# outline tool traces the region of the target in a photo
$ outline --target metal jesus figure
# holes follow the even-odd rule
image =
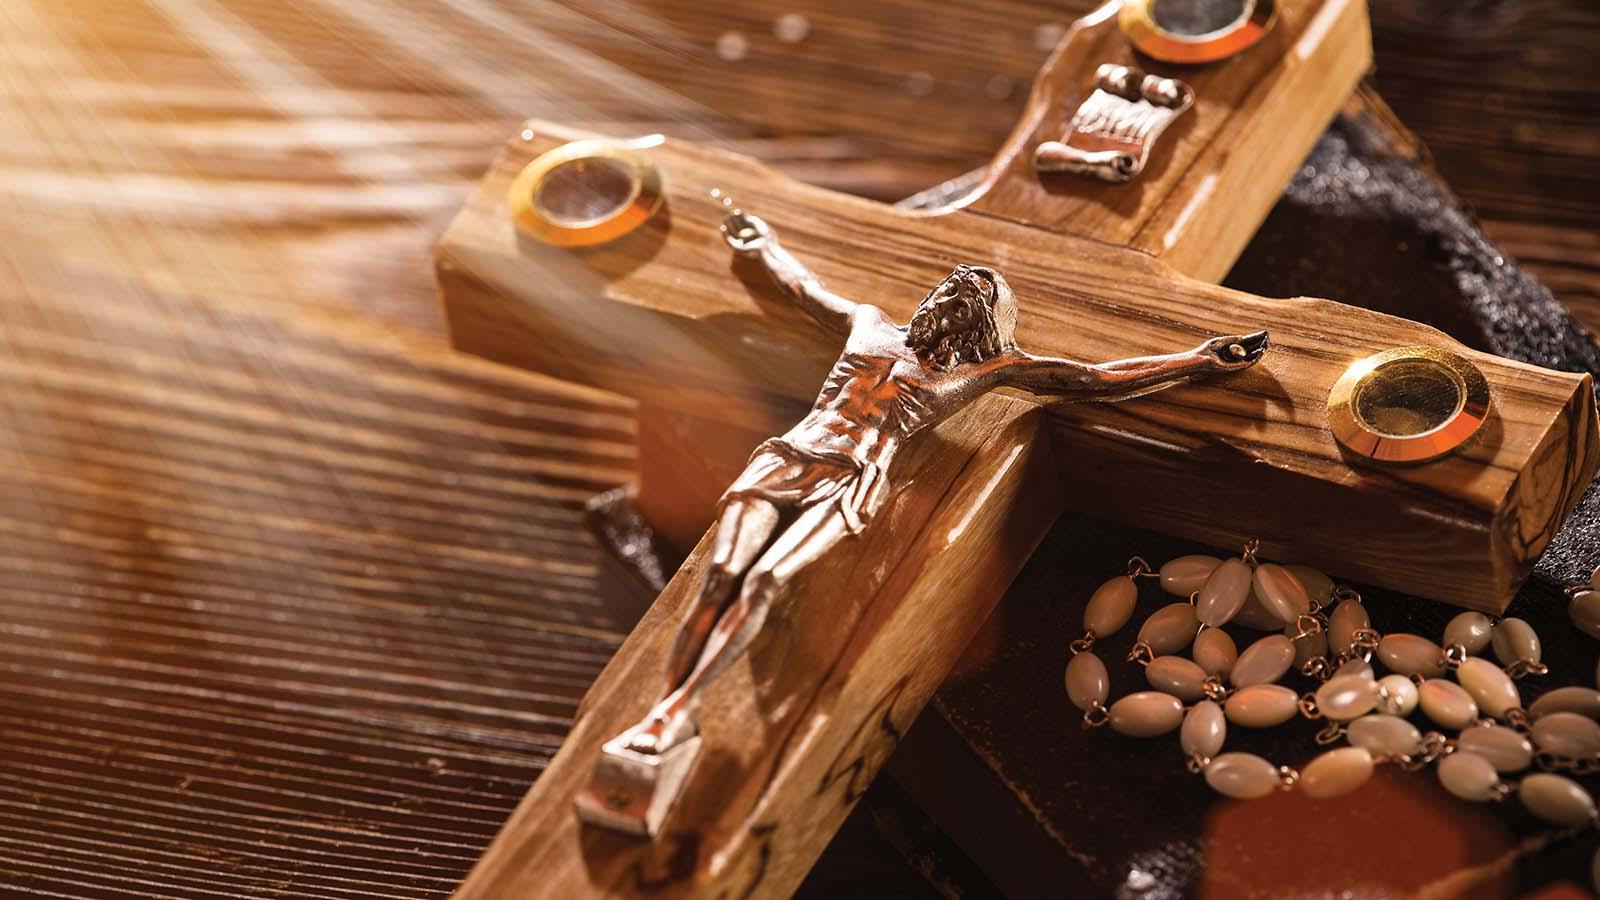
[[[770,227],[758,217],[735,210],[723,223],[724,239],[737,255],[761,266],[787,298],[845,341],[810,413],[784,435],[765,441],[723,496],[704,582],[677,636],[658,701],[642,721],[606,746],[608,754],[647,766],[697,738],[696,711],[707,684],[752,642],[775,602],[796,575],[841,541],[863,530],[890,494],[887,472],[906,439],[945,420],[991,389],[1009,387],[1070,400],[1102,402],[1126,399],[1192,379],[1247,368],[1260,359],[1269,344],[1267,332],[1218,337],[1184,353],[1091,364],[1028,354],[1015,345],[1016,299],[1001,274],[983,266],[960,265],[925,296],[907,324],[897,324],[879,307],[835,295],[781,245]],[[640,782],[613,770],[608,804],[618,812],[636,803],[616,782]],[[597,781],[608,781],[604,757]],[[650,792],[678,788],[651,783]]]

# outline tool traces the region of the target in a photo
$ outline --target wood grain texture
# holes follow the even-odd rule
[[[700,716],[702,747],[684,792],[656,839],[643,840],[581,825],[572,812],[573,799],[591,776],[601,746],[647,712],[685,607],[699,592],[712,537],[708,536],[667,586],[586,696],[570,737],[456,895],[459,900],[493,900],[504,897],[786,897],[792,893],[1059,512],[1042,414],[1029,403],[991,396],[980,401],[905,451],[916,476],[914,487],[899,489],[873,527],[803,572],[750,649],[713,683]]]
[[[1039,227],[1138,249],[1201,281],[1220,282],[1277,199],[1288,179],[1370,66],[1371,50],[1364,3],[1354,0],[1279,4],[1279,22],[1270,34],[1249,52],[1208,67],[1164,64],[1141,57],[1129,47],[1116,22],[1114,2],[1077,22],[1043,67],[1021,117],[970,195],[954,204]],[[1033,170],[1033,150],[1043,141],[1059,139],[1091,87],[1095,68],[1106,63],[1134,66],[1162,76],[1182,79],[1195,90],[1195,105],[1161,137],[1145,170],[1126,186],[1069,176],[1041,176]]]
[[[565,734],[578,700],[621,636],[587,588],[545,593],[543,613],[454,618],[449,596],[389,609],[415,576],[414,552],[436,562],[430,598],[484,564],[477,545],[507,528],[516,553],[559,563],[584,551],[559,541],[541,556],[529,521],[575,535],[573,500],[529,496],[513,477],[441,494],[462,470],[447,454],[485,444],[416,442],[377,461],[378,474],[336,476],[349,456],[330,444],[370,374],[457,371],[426,336],[441,334],[428,252],[504,137],[527,115],[567,118],[625,133],[662,129],[748,152],[803,180],[893,200],[982,164],[1014,122],[1055,34],[1092,1],[943,3],[937,16],[910,0],[839,6],[827,0],[590,3],[278,0],[15,0],[0,5],[0,228],[6,321],[33,307],[33,334],[69,333],[79,351],[53,370],[95,365],[103,376],[65,394],[13,366],[3,380],[8,467],[8,557],[48,560],[0,577],[6,645],[5,740],[25,755],[1,765],[7,833],[0,888],[72,898],[447,896]],[[1600,297],[1600,192],[1593,190],[1596,8],[1585,0],[1508,0],[1459,6],[1409,0],[1374,5],[1379,83],[1501,242],[1573,302]],[[180,370],[195,347],[210,346],[188,389],[210,405],[129,404],[123,391],[147,377],[115,338],[130,320],[191,329],[192,340],[165,335],[163,365]],[[872,851],[873,831],[856,822],[801,896],[925,896],[918,879]],[[396,678],[430,678],[493,681],[540,698],[542,716],[480,720],[414,703]],[[282,461],[245,430],[231,458],[196,436],[233,430],[241,378],[263,385],[258,403],[298,437],[299,464]],[[282,527],[245,517],[232,542],[196,549],[188,497],[208,499],[207,527],[281,497]],[[312,342],[353,367],[317,405],[321,369],[276,359],[277,348]],[[428,539],[377,559],[360,530],[376,523]],[[228,655],[207,646],[253,649],[276,664],[241,682]],[[314,693],[283,673],[331,663],[341,672]],[[772,29],[788,11],[808,17],[809,36],[788,45]],[[409,810],[466,796],[420,834]],[[732,30],[749,42],[742,60],[719,57],[717,39]],[[258,558],[289,540],[307,549],[294,560]],[[54,432],[57,408],[96,415]],[[205,456],[203,466],[167,462],[167,450]],[[180,664],[140,675],[157,650]],[[487,374],[516,398],[526,379]],[[560,426],[528,420],[528,435],[560,435]],[[44,441],[77,457],[33,456]],[[533,591],[508,575],[502,598]],[[327,522],[362,537],[334,543]],[[460,512],[439,526],[438,497]],[[386,402],[407,410],[411,395],[386,391]],[[343,554],[339,594],[327,567]],[[538,658],[499,677],[498,664]]]
[[[509,144],[440,245],[440,283],[457,347],[769,434],[777,433],[813,395],[836,351],[827,336],[763,285],[736,278],[718,231],[724,208],[710,193],[715,188],[765,217],[833,291],[879,304],[900,321],[956,261],[994,265],[1005,273],[1020,297],[1019,342],[1026,348],[1089,362],[1174,351],[1214,335],[1268,328],[1275,349],[1250,372],[1158,393],[1135,405],[1047,404],[1062,474],[1076,506],[1223,547],[1261,536],[1269,554],[1301,559],[1359,580],[1483,609],[1500,611],[1600,461],[1592,431],[1572,411],[1593,398],[1589,377],[1551,372],[1468,350],[1435,329],[1322,299],[1268,300],[1184,278],[1142,252],[1049,232],[965,208],[932,217],[791,182],[753,161],[671,139],[650,152],[665,176],[666,212],[626,240],[574,254],[519,238],[503,199],[512,176],[532,158],[578,133],[536,121]],[[1458,347],[1481,368],[1492,387],[1496,413],[1483,434],[1454,455],[1423,467],[1373,469],[1348,465],[1325,428],[1325,398],[1346,365],[1377,350],[1413,344]],[[1301,508],[1324,509],[1331,523],[1312,535],[1297,526]]]

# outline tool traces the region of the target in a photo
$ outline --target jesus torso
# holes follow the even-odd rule
[[[949,371],[938,371],[918,358],[907,342],[905,330],[890,321],[879,308],[862,303],[854,312],[845,348],[828,375],[811,411],[782,437],[783,442],[822,456],[844,457],[885,469],[906,438],[951,416],[985,388],[980,381],[990,367],[971,363]]]

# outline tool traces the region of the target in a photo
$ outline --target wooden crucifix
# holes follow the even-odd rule
[[[684,626],[713,573],[714,535],[702,539],[586,697],[570,737],[461,890],[460,896],[781,896],[793,889],[1056,515],[1070,506],[1224,546],[1260,536],[1263,554],[1306,560],[1343,576],[1498,611],[1597,467],[1593,398],[1589,380],[1477,354],[1424,326],[1322,300],[1258,298],[1215,286],[1370,60],[1363,5],[1346,0],[1281,3],[1278,26],[1252,48],[1208,66],[1165,66],[1136,54],[1109,9],[1077,23],[1042,71],[1022,122],[971,190],[925,211],[895,208],[792,183],[746,158],[671,140],[618,143],[611,158],[563,127],[533,122],[509,144],[439,248],[439,278],[454,341],[462,348],[634,396],[650,429],[644,453],[694,460],[666,490],[641,484],[641,506],[704,527],[719,493],[762,440],[800,420],[839,349],[839,337],[782,298],[783,265],[730,264],[729,244],[758,243],[765,232],[752,217],[729,218],[728,197],[761,216],[832,295],[870,302],[905,323],[954,268],[977,279],[965,297],[995,305],[979,271],[1003,273],[1016,297],[1018,344],[1072,362],[1151,357],[1223,336],[1270,330],[1273,347],[1256,366],[1122,405],[1068,404],[1004,390],[984,395],[907,445],[853,537],[835,542],[785,585],[750,646],[704,687],[694,762],[658,809],[645,782],[609,798],[592,794],[605,746],[650,720]],[[1453,353],[1480,373],[1493,404],[1478,432],[1438,460],[1402,468],[1353,457],[1330,431],[1329,394],[1361,359],[1418,344]],[[508,193],[541,159],[568,166],[590,187],[631,172],[633,188],[612,240],[579,249],[546,244],[519,229]],[[582,822],[573,810],[586,792],[652,834],[644,839]],[[1120,101],[1139,108],[1145,145],[1085,113]],[[1218,362],[1250,363],[1258,347],[1237,337],[1210,348]],[[575,228],[596,218],[579,202],[566,221]],[[618,749],[649,753],[635,730]],[[1189,95],[1162,86],[1179,77]]]

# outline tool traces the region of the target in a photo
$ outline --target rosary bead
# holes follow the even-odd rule
[[[1445,627],[1442,640],[1443,645],[1461,644],[1469,654],[1476,654],[1488,647],[1491,641],[1493,624],[1489,617],[1477,611],[1468,611],[1455,616]]]
[[[1375,714],[1361,717],[1349,723],[1347,735],[1350,744],[1363,748],[1375,756],[1407,755],[1417,751],[1421,743],[1421,734],[1415,726],[1405,719],[1393,715]]]
[[[1120,574],[1106,581],[1093,593],[1084,610],[1083,623],[1086,631],[1101,639],[1109,637],[1125,626],[1133,614],[1137,599],[1137,588],[1133,578]]]
[[[1576,594],[1570,602],[1568,608],[1569,616],[1575,627],[1594,638],[1600,638],[1600,590],[1588,590]]]
[[[1294,647],[1294,658],[1293,663],[1296,668],[1303,667],[1308,660],[1317,657],[1328,657],[1328,644],[1326,632],[1319,630],[1298,638],[1299,627],[1298,623],[1291,623],[1284,629],[1284,635],[1290,638]]]
[[[1241,688],[1274,682],[1281,678],[1293,664],[1295,653],[1293,642],[1281,633],[1259,638],[1240,654],[1231,671],[1230,680],[1235,687]]]
[[[1253,575],[1253,585],[1255,594],[1265,609],[1272,614],[1284,625],[1293,625],[1300,615],[1310,611],[1310,600],[1306,589],[1289,569],[1278,564],[1264,563],[1257,566]]]
[[[1351,746],[1331,750],[1319,755],[1301,770],[1299,784],[1303,792],[1310,797],[1321,799],[1336,797],[1351,793],[1369,780],[1374,770],[1373,757],[1369,751],[1359,746]]]
[[[1524,806],[1535,815],[1551,823],[1572,827],[1588,824],[1595,820],[1596,810],[1594,801],[1587,791],[1577,783],[1563,776],[1547,773],[1534,773],[1524,777],[1519,785],[1518,796]]]
[[[1232,620],[1233,624],[1254,630],[1274,632],[1280,630],[1283,624],[1275,614],[1267,609],[1252,585],[1243,606]]]
[[[1380,641],[1376,649],[1377,658],[1392,672],[1404,675],[1420,674],[1432,678],[1443,674],[1446,670],[1443,650],[1436,644],[1418,635],[1402,633],[1385,635]]]
[[[1370,619],[1361,601],[1352,598],[1341,601],[1335,608],[1330,617],[1328,626],[1330,647],[1337,655],[1351,652],[1355,631],[1370,627]]]
[[[1530,715],[1535,719],[1547,714],[1557,712],[1567,712],[1576,713],[1594,719],[1600,719],[1600,691],[1580,686],[1569,686],[1551,690],[1535,700],[1529,708]]]
[[[1503,665],[1509,666],[1520,660],[1529,663],[1539,663],[1541,658],[1541,646],[1537,634],[1527,622],[1519,618],[1504,618],[1494,627],[1492,635],[1492,645],[1496,656]]]
[[[1175,654],[1188,646],[1195,636],[1199,626],[1194,607],[1187,603],[1173,603],[1159,609],[1144,622],[1138,633],[1137,640],[1151,646],[1154,655],[1158,656]]]
[[[1534,751],[1532,743],[1522,734],[1513,729],[1497,725],[1470,727],[1462,731],[1457,740],[1459,750],[1476,754],[1486,759],[1501,773],[1509,773],[1523,770],[1531,764]]]
[[[1437,766],[1437,777],[1443,787],[1449,792],[1460,799],[1473,802],[1484,802],[1493,798],[1500,780],[1493,764],[1488,760],[1474,753],[1459,751],[1439,759]]]
[[[1402,675],[1388,675],[1377,681],[1379,689],[1378,707],[1382,712],[1396,716],[1408,716],[1415,710],[1419,699],[1417,687],[1410,679]]]
[[[1180,732],[1180,746],[1185,756],[1214,757],[1220,752],[1226,738],[1226,721],[1222,707],[1210,700],[1204,700],[1191,707],[1184,717]]]
[[[1309,599],[1315,601],[1321,605],[1327,605],[1331,599],[1335,586],[1332,580],[1320,571],[1307,566],[1296,564],[1291,564],[1286,567],[1295,576],[1306,591]]]
[[[1569,712],[1554,712],[1545,715],[1534,721],[1531,730],[1531,739],[1540,751],[1577,759],[1583,759],[1600,756],[1600,724],[1584,716]]]
[[[1098,705],[1103,705],[1109,696],[1109,676],[1103,661],[1093,652],[1082,652],[1073,656],[1066,666],[1065,685],[1069,699],[1075,707],[1086,712]]]
[[[1205,767],[1204,774],[1207,784],[1222,795],[1238,799],[1254,799],[1268,795],[1282,783],[1278,769],[1267,760],[1257,755],[1239,752],[1231,752],[1216,757]]]
[[[1173,695],[1188,704],[1205,697],[1204,684],[1207,674],[1198,664],[1182,656],[1171,655],[1156,657],[1145,668],[1146,679],[1152,688]]]
[[[1238,653],[1234,641],[1225,631],[1218,629],[1204,629],[1197,634],[1193,643],[1192,654],[1194,660],[1208,675],[1226,678],[1230,673],[1238,657]]]
[[[1109,709],[1109,725],[1115,732],[1132,737],[1153,737],[1168,733],[1179,727],[1184,715],[1182,703],[1175,697],[1158,691],[1144,691],[1126,695],[1111,705]]]
[[[1349,675],[1359,675],[1371,679],[1375,679],[1375,674],[1370,664],[1359,657],[1345,661],[1334,673],[1333,678]]]
[[[1232,558],[1225,561],[1214,570],[1200,590],[1195,605],[1197,616],[1200,622],[1211,627],[1219,627],[1232,619],[1239,612],[1251,590],[1252,576],[1251,568],[1242,558]]]
[[[1441,727],[1451,730],[1460,730],[1471,726],[1478,717],[1479,711],[1476,703],[1466,691],[1455,683],[1444,679],[1432,678],[1424,681],[1418,689],[1420,706],[1425,715]]]
[[[1377,700],[1377,689],[1374,680],[1360,675],[1350,675],[1331,679],[1318,688],[1315,695],[1318,710],[1325,718],[1335,721],[1346,721],[1360,717],[1372,710]]]
[[[1520,694],[1514,681],[1503,669],[1488,660],[1477,657],[1470,657],[1459,665],[1455,673],[1457,681],[1472,697],[1484,714],[1503,720],[1510,709],[1522,707]]]
[[[1298,712],[1298,695],[1290,688],[1274,684],[1258,684],[1237,690],[1225,701],[1225,711],[1228,721],[1240,726],[1250,728],[1268,728],[1283,724],[1293,718]]]
[[[1181,556],[1169,561],[1160,568],[1160,583],[1163,590],[1172,595],[1186,598],[1202,587],[1213,572],[1223,562],[1218,557],[1197,554]]]

